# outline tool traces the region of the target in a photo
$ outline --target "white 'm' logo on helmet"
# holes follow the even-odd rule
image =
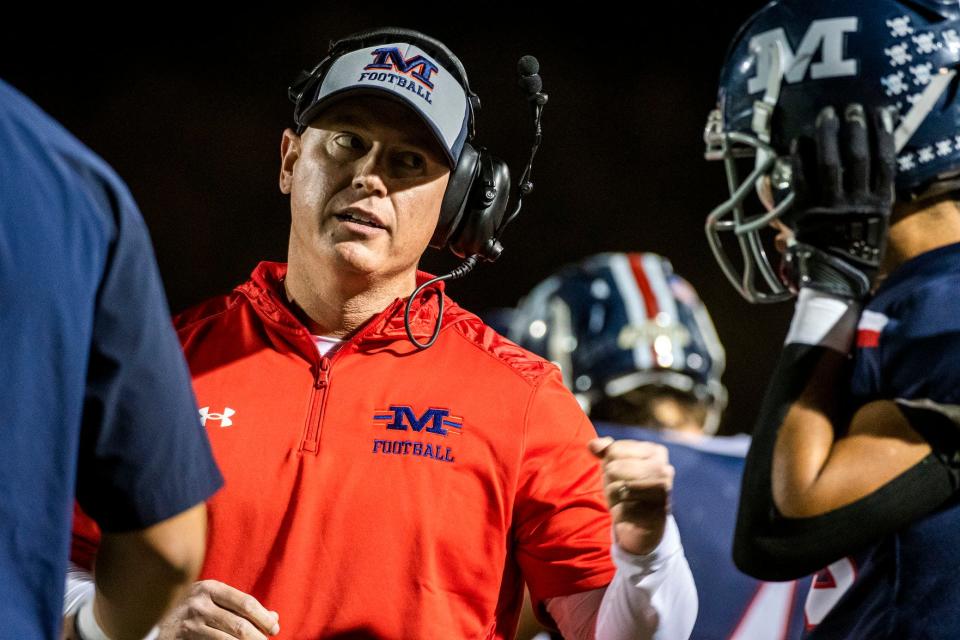
[[[204,407],[199,409],[200,416],[202,425],[205,426],[208,419],[220,421],[220,425],[222,428],[232,426],[233,423],[231,418],[236,412],[235,410],[228,407],[226,407],[222,413],[210,413],[209,407]]]
[[[858,70],[857,59],[844,59],[844,34],[858,31],[858,17],[844,17],[828,19],[813,20],[794,53],[783,28],[777,28],[754,36],[749,42],[750,50],[756,53],[756,74],[748,81],[748,93],[753,94],[766,89],[771,65],[770,47],[779,41],[781,46],[783,78],[786,83],[794,83],[803,80],[809,67],[811,79],[851,76],[856,75]],[[811,64],[819,49],[821,53],[821,61]]]

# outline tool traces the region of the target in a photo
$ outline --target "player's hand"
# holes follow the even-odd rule
[[[278,613],[268,610],[253,597],[214,579],[194,583],[189,593],[160,624],[159,640],[186,639],[209,639],[226,640],[234,638],[245,640],[264,640],[279,633]]]
[[[792,141],[790,162],[791,174],[790,184],[795,196],[794,204],[782,219],[795,230],[796,241],[787,248],[782,276],[793,289],[807,287],[853,300],[859,300],[867,295],[878,271],[893,203],[896,162],[893,115],[887,108],[868,113],[858,104],[849,104],[840,115],[832,106],[823,108],[817,118],[814,139],[802,138]]]
[[[601,460],[603,475],[603,487],[613,518],[617,541],[623,550],[641,556],[652,552],[663,538],[669,507],[669,498],[675,471],[670,464],[666,447],[655,443],[630,440],[614,441],[611,437],[593,439],[588,444],[590,451]]]

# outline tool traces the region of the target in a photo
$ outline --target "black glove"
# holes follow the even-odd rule
[[[798,138],[791,143],[791,184],[796,200],[784,220],[794,231],[796,242],[787,247],[782,275],[787,285],[794,289],[806,287],[854,300],[861,300],[868,294],[878,270],[884,247],[893,202],[896,159],[893,131],[893,113],[888,109],[878,109],[868,117],[861,105],[852,103],[845,110],[842,126],[833,107],[826,107],[818,114],[814,139]]]

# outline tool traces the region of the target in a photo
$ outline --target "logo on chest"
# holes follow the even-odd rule
[[[231,418],[236,412],[233,408],[227,407],[220,413],[216,413],[210,412],[210,406],[199,408],[199,413],[202,425],[206,426],[208,420],[219,421],[221,429],[222,428],[233,426],[233,422]]]
[[[413,432],[417,434],[429,434],[439,436],[460,435],[463,425],[463,418],[452,416],[448,409],[431,407],[422,412],[416,411],[413,407],[406,405],[390,405],[387,409],[375,411],[373,416],[374,424],[392,431]],[[451,463],[455,461],[452,448],[444,446],[436,442],[430,442],[422,438],[414,440],[383,439],[374,439],[372,453],[376,454],[405,456]]]
[[[446,409],[430,407],[425,412],[418,416],[412,407],[404,405],[390,405],[389,409],[375,412],[373,419],[381,424],[385,423],[387,429],[402,431],[411,430],[418,433],[424,431],[442,436],[446,436],[451,433],[459,436],[462,425],[462,419],[450,415],[450,411]],[[455,430],[451,432],[448,427]]]

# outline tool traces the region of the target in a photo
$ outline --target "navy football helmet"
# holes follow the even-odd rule
[[[603,253],[566,267],[539,284],[521,301],[510,326],[510,339],[560,366],[565,384],[573,391],[586,412],[601,399],[621,396],[641,387],[654,386],[673,390],[703,403],[708,409],[704,432],[715,434],[726,402],[726,391],[720,380],[725,364],[725,354],[709,315],[690,283],[673,273],[671,262],[654,253]]]
[[[869,112],[885,106],[896,110],[897,199],[906,200],[960,189],[960,102],[957,97],[960,56],[960,1],[949,0],[775,0],[753,15],[735,37],[721,71],[717,108],[710,114],[704,134],[707,160],[724,159],[731,197],[707,216],[706,234],[715,257],[732,285],[750,302],[774,302],[792,296],[769,261],[760,234],[776,218],[790,226],[791,170],[785,159],[792,139],[812,135],[817,114],[822,107],[861,103]],[[746,214],[744,201],[755,190],[764,205],[763,213]],[[742,256],[742,270],[738,268],[721,239],[733,238]],[[739,157],[753,162],[742,182],[738,171]]]

